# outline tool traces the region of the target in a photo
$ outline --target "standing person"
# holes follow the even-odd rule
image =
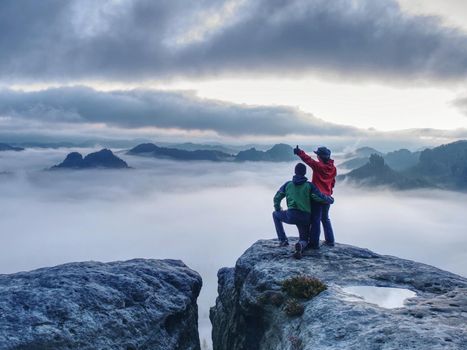
[[[313,184],[307,181],[306,172],[306,166],[299,162],[295,167],[295,174],[292,180],[287,182],[279,189],[274,197],[274,207],[273,218],[279,242],[279,247],[288,246],[289,244],[287,237],[284,230],[283,223],[292,224],[297,226],[299,233],[299,243],[300,247],[299,254],[296,254],[297,259],[301,257],[301,252],[309,243],[311,215],[311,200],[324,201],[332,204],[334,198],[321,194]],[[286,198],[288,209],[283,211],[280,204],[283,198]]]
[[[294,154],[298,155],[305,163],[311,167],[313,171],[312,182],[317,187],[319,191],[328,196],[332,196],[336,175],[336,168],[333,159],[331,159],[331,151],[325,147],[320,147],[314,152],[317,156],[318,160],[312,158],[302,150],[297,146],[294,150]],[[335,240],[333,231],[329,215],[330,204],[322,203],[312,202],[311,209],[311,227],[310,248],[319,249],[320,227],[322,222],[323,226],[325,239],[325,244],[329,246],[334,246]]]

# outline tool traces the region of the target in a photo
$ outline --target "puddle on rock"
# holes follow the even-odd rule
[[[416,293],[410,290],[401,288],[378,287],[370,286],[351,286],[343,288],[343,291],[349,296],[344,299],[350,301],[363,301],[369,303],[375,304],[381,307],[390,309],[404,307],[405,300],[416,296]]]

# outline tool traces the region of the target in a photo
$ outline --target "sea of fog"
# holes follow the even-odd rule
[[[210,334],[209,307],[214,304],[217,291],[217,270],[224,266],[233,266],[237,258],[257,239],[276,237],[271,217],[273,196],[278,188],[291,177],[294,164],[183,162],[134,157],[119,153],[133,168],[128,170],[48,171],[44,169],[60,162],[69,150],[27,150],[23,152],[0,152],[0,273],[9,273],[74,261],[93,260],[106,261],[130,259],[137,257],[180,259],[202,275],[204,284],[199,300],[201,339],[209,343]],[[393,255],[427,263],[466,276],[467,272],[467,195],[453,192],[435,191],[394,192],[387,190],[364,190],[338,183],[335,193],[336,202],[330,211],[337,241],[369,248],[379,253]],[[296,236],[296,228],[288,225],[286,233]]]

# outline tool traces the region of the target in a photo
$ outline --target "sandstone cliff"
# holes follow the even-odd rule
[[[152,260],[136,259],[130,261],[106,263],[91,262],[73,263],[8,275],[0,275],[0,349],[126,349],[181,349],[196,350],[200,349],[197,325],[197,306],[196,301],[202,284],[201,277],[180,261],[172,260]]]
[[[302,260],[291,259],[291,248],[277,248],[277,242],[264,240],[256,243],[239,258],[234,268],[224,268],[219,271],[219,294],[215,306],[211,310],[214,350],[266,350],[357,349],[361,350],[396,349],[465,349],[467,342],[467,279],[424,264],[389,256],[382,256],[365,249],[339,244],[334,247],[322,247],[320,251],[307,251]],[[416,292],[416,297],[407,299],[399,308],[385,308],[354,295],[350,295],[345,288],[351,286],[373,286],[399,288]],[[314,282],[307,286],[290,284],[301,280]]]

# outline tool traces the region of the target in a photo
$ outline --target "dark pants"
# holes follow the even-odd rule
[[[320,231],[321,223],[323,224],[324,234],[326,242],[334,243],[334,236],[332,227],[331,222],[329,216],[330,204],[324,204],[316,202],[312,202],[312,206],[311,208],[312,212],[311,217],[311,229],[310,246],[314,248],[319,247]]]
[[[283,223],[292,224],[296,225],[299,233],[300,241],[308,242],[309,238],[310,226],[310,214],[302,211],[293,209],[282,211],[274,211],[272,215],[274,222],[278,238],[281,242],[288,241],[287,237],[284,230]]]

